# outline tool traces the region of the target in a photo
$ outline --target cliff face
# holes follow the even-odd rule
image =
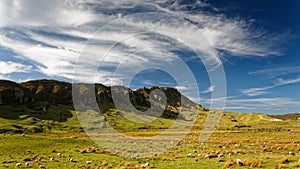
[[[22,83],[17,83],[10,81],[0,80],[0,100],[1,100],[0,104],[9,105],[23,105],[30,104],[38,102],[48,102],[52,104],[57,104],[68,105],[72,103],[72,88],[71,84],[67,83],[49,80],[42,80],[30,81]]]
[[[0,105],[16,105],[14,106],[22,105],[34,109],[43,109],[43,107],[53,105],[73,105],[72,94],[72,90],[79,90],[80,95],[84,95],[87,88],[89,89],[94,88],[92,92],[96,98],[97,104],[105,103],[109,103],[113,104],[112,95],[117,96],[116,99],[120,98],[129,97],[131,104],[138,109],[143,111],[148,109],[151,105],[149,101],[150,93],[154,90],[159,89],[164,92],[167,102],[167,106],[178,108],[182,102],[183,106],[188,108],[193,107],[198,105],[194,103],[186,97],[180,94],[177,89],[166,87],[159,87],[141,88],[136,90],[132,90],[128,88],[121,86],[116,86],[112,87],[99,84],[92,85],[90,84],[82,84],[78,83],[73,86],[69,83],[51,80],[36,80],[25,82],[19,83],[11,82],[13,81],[0,80]],[[162,99],[159,95],[154,95],[154,100],[160,101]],[[92,102],[87,96],[87,99],[80,101],[85,102]],[[124,102],[125,105],[130,103]]]

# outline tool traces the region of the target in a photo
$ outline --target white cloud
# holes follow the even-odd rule
[[[4,75],[13,73],[22,72],[29,72],[32,68],[33,67],[29,65],[25,65],[18,63],[9,61],[5,62],[7,61],[0,61],[0,76],[1,74]]]
[[[241,90],[241,93],[248,96],[255,96],[262,95],[268,93],[266,90],[273,88],[273,86],[268,86],[270,87],[255,88],[250,88]]]
[[[209,88],[199,93],[204,94],[210,93],[214,91],[216,86],[210,86]]]
[[[268,78],[269,79],[271,79],[281,76],[293,74],[296,74],[300,72],[300,66],[289,66],[285,67],[280,67],[268,69],[257,70],[252,72],[247,73],[250,75],[261,75]]]
[[[269,37],[264,31],[252,29],[251,25],[242,20],[227,18],[220,14],[191,13],[185,10],[186,4],[179,6],[181,2],[177,1],[169,7],[161,5],[167,1],[129,1],[105,0],[101,1],[89,0],[72,1],[68,0],[55,0],[51,2],[44,0],[1,0],[0,5],[0,28],[0,45],[17,54],[18,59],[25,59],[35,63],[38,71],[49,76],[57,76],[77,80],[96,80],[103,83],[123,82],[131,68],[142,67],[160,67],[166,65],[170,67],[178,61],[178,56],[171,51],[190,48],[200,55],[203,63],[210,69],[221,65],[220,56],[214,50],[218,49],[236,55],[243,56],[250,55],[263,56],[279,54],[279,50],[274,50],[273,45],[277,43],[278,36]],[[115,67],[119,65],[128,71],[113,76],[113,72],[100,68],[105,67]],[[153,13],[130,15],[133,10],[142,7],[147,11],[164,13]],[[80,54],[79,66],[76,71],[77,77],[73,76],[76,60]],[[85,40],[92,37],[93,44],[85,45]],[[119,14],[123,16],[116,21],[105,26],[105,24],[117,18]],[[206,6],[210,5],[199,2],[190,5]],[[211,86],[205,93],[213,91],[215,87]],[[96,78],[94,71],[100,66]],[[59,34],[65,36],[53,36],[53,34]],[[44,30],[43,34],[35,31]],[[98,34],[93,33],[100,28]]]
[[[227,106],[226,104],[227,109],[231,109],[236,106],[236,110],[239,107],[245,110],[257,110],[258,108],[264,110],[276,110],[274,109],[280,110],[284,108],[295,107],[299,105],[299,100],[298,100],[291,98],[287,98],[282,97],[278,98],[256,98],[250,99],[252,98],[242,99],[228,99],[227,102]]]
[[[188,90],[190,89],[186,86],[175,86],[174,88],[181,91]]]
[[[269,93],[267,90],[282,86],[288,85],[291,84],[300,83],[300,78],[290,79],[283,79],[280,78],[276,79],[276,80],[273,85],[264,87],[256,88],[250,88],[241,90],[241,93],[248,96],[256,96],[264,94]]]
[[[76,26],[91,22],[96,18],[91,11],[83,6],[74,2],[67,0],[54,0],[50,2],[45,0],[2,0],[0,3],[1,9],[5,9],[1,14],[0,18],[4,18],[2,21],[0,26],[50,26],[48,25],[57,26]]]
[[[286,79],[278,78],[275,85],[277,86],[275,87],[280,86],[292,84],[299,83],[300,81],[300,76],[299,78],[291,79]]]

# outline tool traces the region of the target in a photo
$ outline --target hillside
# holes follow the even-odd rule
[[[100,84],[73,84],[51,80],[37,80],[19,83],[4,80],[0,80],[0,133],[15,132],[13,133],[34,132],[79,132],[83,130],[77,118],[77,114],[74,110],[72,95],[72,89],[78,92],[81,99],[75,100],[76,104],[86,106],[94,102],[84,97],[93,93],[102,114],[106,121],[114,128],[121,131],[133,131],[155,129],[167,129],[173,124],[175,119],[179,119],[181,124],[184,126],[197,115],[194,129],[201,129],[205,123],[209,113],[214,112],[194,103],[186,97],[180,94],[176,89],[167,87],[152,87],[133,90],[120,86],[107,86]],[[220,122],[216,127],[220,130],[252,130],[256,131],[265,130],[280,130],[283,128],[294,128],[299,126],[298,121],[299,114],[281,115],[270,116],[265,114],[253,113],[252,114],[223,112]],[[150,103],[149,97],[151,92],[158,88],[165,93],[167,103],[165,107],[155,102],[160,97],[153,95],[154,103]],[[97,112],[93,107],[87,108],[86,113],[91,124],[87,129],[93,129],[95,123],[98,128],[100,124],[97,116]],[[126,106],[130,104],[121,100],[118,106],[113,102],[112,95],[116,95],[119,98],[129,97],[131,104],[135,107]],[[165,110],[160,114],[159,110],[148,111],[152,104],[157,104],[161,108]],[[144,123],[136,122],[144,120],[149,121]],[[86,89],[91,89],[94,91],[90,92]]]
[[[203,107],[194,103],[186,97],[180,94],[177,89],[166,87],[158,87],[154,86],[149,88],[141,88],[136,90],[132,90],[121,86],[107,86],[100,84],[86,84],[80,83],[74,84],[51,80],[36,80],[25,82],[17,83],[10,81],[0,80],[0,132],[40,132],[54,130],[73,130],[82,131],[74,109],[72,94],[72,86],[74,91],[78,91],[80,96],[77,98],[84,98],[75,100],[77,105],[85,104],[91,103],[90,97],[86,98],[83,96],[93,93],[100,109],[107,121],[111,121],[116,128],[124,130],[132,130],[142,128],[168,128],[174,119],[178,118],[184,121],[189,121],[191,117],[189,110],[193,109],[206,111]],[[143,114],[152,106],[149,99],[151,91],[159,89],[165,93],[167,103],[162,114],[158,114],[156,110]],[[148,119],[159,117],[157,121],[144,125],[136,124],[120,116],[123,112],[131,113],[133,118],[138,118],[142,117]],[[119,106],[117,111],[111,95],[116,95],[118,98],[129,97],[131,103],[135,109],[124,106]],[[122,103],[121,101],[120,105],[127,105],[130,103]],[[86,91],[92,87],[93,92]],[[183,103],[180,111],[180,103]],[[112,122],[117,120],[118,123]],[[156,99],[159,99],[158,94]],[[138,111],[133,111],[137,109]]]

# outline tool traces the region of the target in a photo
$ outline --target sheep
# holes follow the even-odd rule
[[[289,155],[294,156],[295,156],[295,153],[291,151],[290,150]]]
[[[188,155],[187,153],[187,157],[193,157],[192,154],[193,153],[189,153]]]
[[[73,158],[71,158],[67,159],[71,162],[74,162]]]
[[[61,155],[61,153],[57,153],[57,156],[60,157]]]
[[[21,168],[22,166],[22,164],[21,163],[17,163],[16,166],[17,168]]]
[[[93,163],[91,162],[93,161],[86,161],[86,165],[87,163],[88,165]]]
[[[208,158],[209,160],[210,156],[207,154],[206,153],[204,157],[205,159]]]
[[[220,153],[222,154],[218,154],[218,158],[224,157],[224,154]]]
[[[47,168],[43,165],[41,165],[40,164],[39,169],[45,169]]]
[[[241,159],[237,159],[236,162],[236,163],[238,166],[242,166],[243,164]]]
[[[29,167],[29,162],[26,162],[25,165],[25,167]]]
[[[54,161],[54,157],[50,157],[49,161]]]
[[[140,167],[145,168],[151,165],[147,162]]]
[[[38,162],[39,162],[43,159],[39,158],[35,161]]]
[[[228,154],[229,158],[233,155],[231,153]]]

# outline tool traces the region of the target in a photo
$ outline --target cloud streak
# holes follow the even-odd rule
[[[211,86],[209,87],[205,90],[199,93],[204,94],[210,93],[214,91],[216,86]]]
[[[292,74],[296,74],[300,73],[300,66],[289,66],[287,67],[281,67],[269,69],[258,70],[251,72],[247,73],[250,75],[258,75],[266,77],[269,79],[273,79],[274,78],[283,76]]]
[[[241,93],[248,96],[256,96],[266,94],[268,93],[267,89],[268,90],[278,87],[292,84],[300,83],[300,76],[299,78],[289,79],[284,79],[280,78],[276,79],[276,80],[273,85],[264,87],[257,88],[253,88],[245,89],[241,90]]]

